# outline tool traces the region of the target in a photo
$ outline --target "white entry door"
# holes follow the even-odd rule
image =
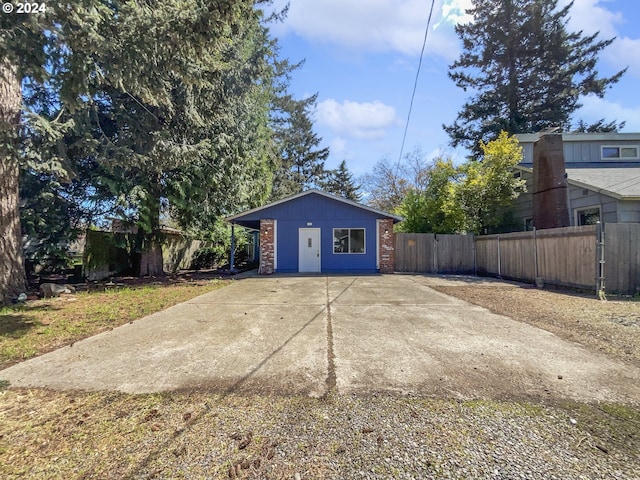
[[[320,241],[320,228],[299,228],[299,272],[321,272]]]

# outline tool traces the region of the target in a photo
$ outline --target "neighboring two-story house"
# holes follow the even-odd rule
[[[587,225],[602,221],[606,223],[619,223],[640,222],[640,133],[572,133],[563,135],[565,167],[568,183],[568,203],[571,221],[571,225]],[[532,229],[533,153],[533,143],[539,139],[539,134],[521,134],[517,136],[523,149],[524,159],[516,168],[515,174],[526,180],[527,192],[522,194],[515,203],[515,216],[521,223],[523,231]]]

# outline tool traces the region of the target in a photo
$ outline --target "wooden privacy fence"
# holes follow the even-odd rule
[[[640,293],[640,223],[610,223],[605,225],[604,230],[604,282],[606,291],[633,294]]]
[[[452,235],[413,233],[397,233],[395,240],[395,270],[399,272],[434,273],[474,273],[474,237],[470,235]]]
[[[589,226],[560,228],[495,235],[480,236],[476,238],[477,262],[477,273],[481,275],[492,275],[534,283],[537,277],[547,284],[562,286],[596,289],[597,255],[596,225]]]
[[[87,230],[83,258],[83,275],[91,281],[100,280],[126,271],[131,268],[131,253],[135,235],[130,233],[121,233]],[[163,268],[165,272],[174,272],[178,270],[191,268],[194,257],[202,244],[201,240],[193,240],[176,233],[164,233],[162,246],[163,260]]]
[[[422,273],[475,273],[535,283],[537,278],[546,284],[587,289],[597,291],[602,287],[608,292],[635,294],[640,290],[640,223],[610,223],[602,226],[602,236],[597,225],[551,229],[474,237],[470,235],[396,234],[396,271]]]

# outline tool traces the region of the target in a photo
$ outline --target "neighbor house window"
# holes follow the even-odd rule
[[[361,228],[351,228],[339,229],[333,229],[334,247],[334,253],[338,254],[340,253],[363,254],[365,253],[365,229]]]
[[[629,159],[639,159],[640,157],[639,153],[640,147],[636,146],[602,146],[602,159],[608,159],[613,160],[620,159],[624,160]]]
[[[533,219],[530,217],[524,219],[524,230],[527,231],[532,231],[533,229]]]
[[[576,209],[575,213],[576,221],[576,226],[594,225],[601,220],[601,214],[599,206],[582,209]]]

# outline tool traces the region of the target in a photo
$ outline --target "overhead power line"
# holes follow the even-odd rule
[[[425,31],[425,33],[417,71],[410,104],[409,111],[407,117],[406,123],[398,161],[398,167],[401,162],[406,140],[408,130],[413,107],[416,92],[420,73],[429,30],[433,12],[434,8],[435,0],[432,0],[432,2]]]

